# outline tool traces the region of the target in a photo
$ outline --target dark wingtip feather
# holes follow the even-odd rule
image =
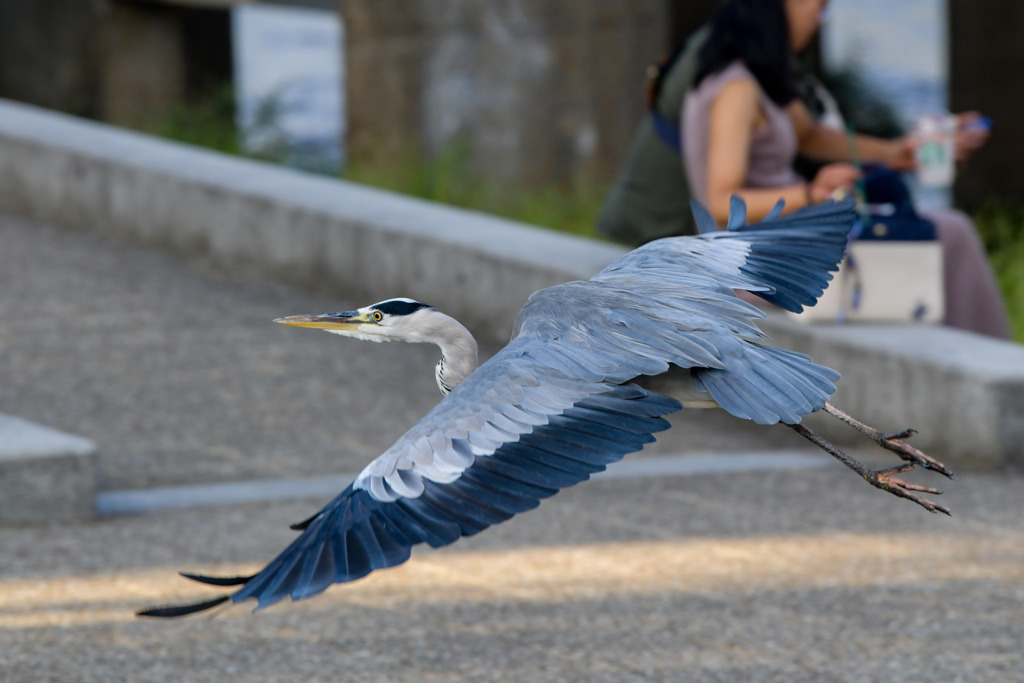
[[[717,231],[717,225],[709,210],[702,204],[691,198],[690,203],[691,208],[699,233],[713,233]]]
[[[317,513],[306,519],[300,522],[290,525],[290,529],[297,531],[304,531],[319,515],[320,517],[321,512],[317,512]]]
[[[230,596],[224,596],[214,599],[188,605],[171,606],[147,609],[136,612],[136,616],[142,617],[171,618],[185,616],[210,609],[222,604],[230,599]]]
[[[186,578],[200,583],[217,586],[230,586],[243,585],[256,576],[256,575],[228,577],[217,577],[195,574],[184,572],[179,572],[180,575]]]
[[[747,216],[747,209],[745,201],[739,196],[734,194],[730,198],[729,218],[726,226],[727,230],[736,230],[746,224]]]
[[[846,250],[848,234],[856,218],[855,204],[851,201],[825,203],[801,209],[785,217],[767,218],[761,222],[739,227],[734,234],[750,243],[750,251],[741,270],[758,282],[770,286],[772,291],[754,293],[761,298],[790,311],[801,312],[805,306],[813,306],[833,278],[830,273],[837,270]]]

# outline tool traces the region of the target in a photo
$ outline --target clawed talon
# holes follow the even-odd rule
[[[943,492],[935,488],[911,483],[891,475],[912,471],[917,465],[943,474],[953,479],[953,473],[941,463],[902,440],[915,434],[917,430],[909,429],[899,432],[886,434],[867,426],[827,403],[827,411],[865,434],[885,448],[896,453],[907,462],[894,467],[878,470],[871,470],[841,450],[833,444],[801,424],[788,425],[797,432],[855,471],[870,484],[875,487],[918,504],[930,512],[952,515],[950,508],[918,496],[915,492],[939,495]]]
[[[895,453],[906,462],[919,465],[923,468],[935,471],[946,476],[951,479],[955,479],[953,472],[942,463],[909,444],[904,440],[918,433],[915,429],[909,428],[899,432],[889,433],[883,433],[854,418],[830,403],[826,403],[824,407],[826,411],[867,436],[881,446]]]
[[[863,475],[864,479],[875,487],[916,503],[932,513],[941,513],[952,516],[951,510],[947,506],[940,505],[912,493],[912,491],[937,495],[941,495],[942,491],[935,488],[907,482],[891,475],[911,471],[915,468],[913,463],[906,464],[886,469],[874,471],[869,471]]]
[[[895,453],[909,463],[919,465],[923,468],[937,472],[951,479],[957,479],[952,471],[939,461],[926,454],[908,443],[899,439],[906,438],[898,435],[879,442],[881,446]]]
[[[912,428],[908,428],[899,432],[886,433],[881,435],[882,439],[886,441],[901,440],[909,438],[917,434],[918,430]]]

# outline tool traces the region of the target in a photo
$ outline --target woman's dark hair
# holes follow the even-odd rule
[[[698,56],[698,65],[693,87],[697,86],[706,77],[720,72],[739,59],[755,77],[770,99],[781,106],[785,106],[796,97],[790,69],[789,27],[783,0],[727,0],[718,10],[712,19],[710,33]]]

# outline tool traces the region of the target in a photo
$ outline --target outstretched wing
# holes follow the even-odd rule
[[[593,279],[604,280],[626,276],[638,277],[648,285],[669,285],[677,278],[701,274],[711,279],[720,287],[748,290],[785,309],[799,313],[806,306],[813,306],[830,281],[845,253],[849,233],[856,217],[854,201],[826,203],[806,208],[784,217],[778,217],[782,202],[764,221],[750,225],[738,224],[731,215],[728,230],[703,233],[695,237],[670,237],[651,242],[625,255],[608,266]],[[707,211],[697,203],[692,204],[699,223],[713,221]],[[746,208],[734,198],[733,207]]]
[[[404,563],[415,544],[446,545],[537,505],[540,500],[583,480],[646,443],[669,424],[661,417],[682,407],[676,400],[645,391],[627,382],[638,376],[662,374],[672,364],[693,369],[696,384],[733,414],[766,423],[799,421],[801,416],[820,408],[835,389],[837,374],[799,354],[777,350],[751,341],[762,336],[753,322],[765,314],[734,296],[733,289],[748,289],[793,310],[815,302],[842,256],[853,215],[851,205],[834,205],[723,232],[660,240],[622,257],[591,280],[560,285],[534,294],[517,319],[515,340],[475,372],[364,471],[336,499],[300,526],[302,534],[263,570],[253,576],[221,578],[186,575],[205,584],[241,586],[233,594],[197,604],[143,611],[147,616],[180,616],[233,600],[257,599],[259,609],[289,596],[294,600],[316,595],[332,583],[351,581],[377,569]]]
[[[745,289],[786,310],[797,312],[816,303],[844,255],[849,233],[856,216],[853,201],[821,204],[781,218],[781,201],[763,222],[744,226],[745,206],[734,197],[727,231],[708,231],[692,240],[669,238],[642,247],[609,266],[596,279],[639,278],[644,281],[640,288],[661,292],[683,273],[702,273],[723,287]],[[733,415],[766,424],[799,422],[802,416],[820,409],[835,390],[838,372],[813,363],[806,355],[768,347],[743,339],[708,336],[717,340],[724,363],[722,368],[709,365],[692,370],[695,387],[709,392],[718,404]],[[698,222],[713,226],[713,220],[704,208],[694,203],[694,212]],[[744,334],[735,321],[731,329],[742,337],[757,338],[758,334]]]
[[[414,544],[446,545],[538,505],[540,500],[583,480],[654,439],[652,434],[669,426],[662,416],[680,409],[679,402],[629,384],[581,381],[553,372],[534,371],[531,357],[539,342],[524,339],[511,344],[467,379],[389,450],[370,464],[348,488],[300,527],[303,533],[263,570],[252,576],[222,578],[185,574],[189,578],[212,585],[241,587],[230,595],[190,605],[157,608],[140,612],[142,616],[175,617],[209,609],[230,600],[236,603],[252,597],[261,609],[288,596],[295,600],[315,595],[334,583],[353,581],[377,569],[394,566],[407,560]]]
[[[853,202],[823,204],[779,218],[774,210],[769,219],[750,226],[730,221],[729,230],[657,240],[618,259],[589,281],[570,283],[533,294],[517,320],[518,333],[545,338],[544,352],[556,358],[584,349],[588,362],[612,368],[605,377],[613,381],[626,381],[639,374],[657,374],[656,360],[691,368],[696,388],[708,392],[721,407],[736,416],[764,424],[800,422],[802,416],[820,409],[834,392],[838,372],[816,364],[803,354],[771,348],[754,341],[764,337],[754,323],[766,314],[734,297],[733,289],[748,290],[788,310],[797,311],[814,304],[825,289],[845,252],[848,234],[856,216]],[[571,327],[561,320],[571,315]]]

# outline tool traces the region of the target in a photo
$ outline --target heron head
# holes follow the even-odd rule
[[[428,341],[422,337],[424,330],[429,327],[428,317],[437,310],[424,303],[405,298],[397,298],[383,301],[352,311],[298,315],[275,319],[275,323],[320,329],[333,333],[368,341],[382,342],[395,340],[411,342]]]

